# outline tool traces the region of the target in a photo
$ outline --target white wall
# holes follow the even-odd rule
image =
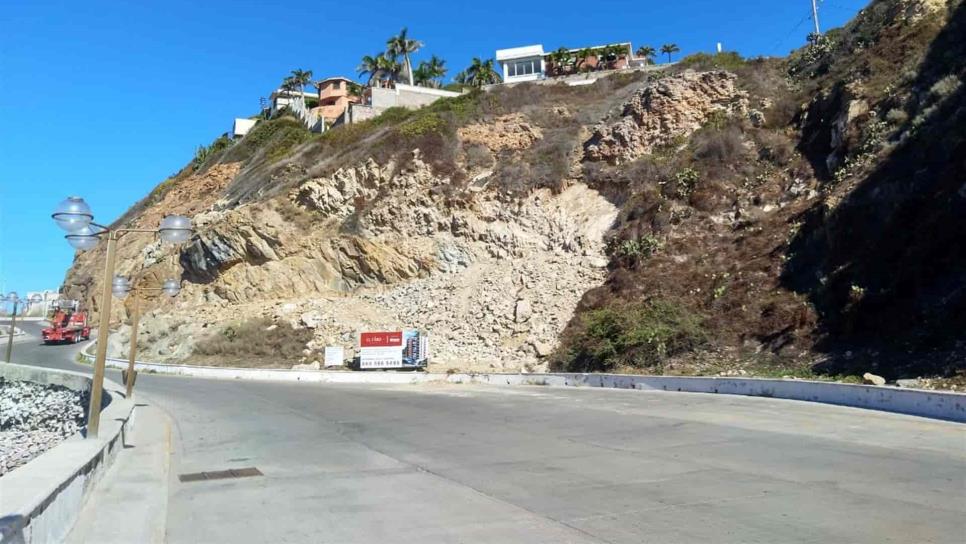
[[[236,118],[234,120],[232,129],[230,135],[231,138],[243,137],[253,128],[258,121],[257,119]]]
[[[388,89],[375,87],[371,89],[371,106],[376,110],[383,110],[392,107],[403,107],[414,109],[430,104],[441,98],[459,96],[461,93],[437,89],[399,84],[393,89]]]

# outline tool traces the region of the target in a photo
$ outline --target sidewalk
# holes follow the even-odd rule
[[[162,543],[165,539],[171,447],[171,423],[167,416],[147,399],[136,398],[134,432],[125,438],[125,448],[88,499],[74,527],[67,538],[66,543]]]

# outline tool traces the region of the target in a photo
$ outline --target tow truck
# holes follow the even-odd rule
[[[54,309],[54,314],[50,319],[50,326],[42,330],[43,343],[47,345],[61,343],[74,343],[90,339],[91,329],[88,323],[86,312],[78,310],[78,301],[58,301]]]

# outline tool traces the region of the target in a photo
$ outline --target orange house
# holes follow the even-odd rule
[[[343,77],[332,77],[321,81],[321,85],[319,88],[319,105],[311,110],[325,118],[327,125],[331,125],[334,121],[342,115],[351,103],[358,103],[361,99],[357,96],[350,93],[349,87],[353,80]]]

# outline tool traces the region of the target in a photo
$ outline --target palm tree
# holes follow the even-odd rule
[[[564,67],[572,61],[572,57],[567,47],[561,46],[549,56],[552,62],[553,68],[557,75],[563,75]]]
[[[584,48],[578,52],[576,56],[575,69],[579,70],[585,66],[589,62],[589,58],[592,57],[599,58],[594,50],[590,48]]]
[[[460,71],[454,76],[453,80],[455,83],[462,84],[466,84],[467,82],[467,76],[466,71]]]
[[[413,72],[414,81],[417,86],[428,86],[432,80],[432,77],[429,72],[428,62],[422,61]]]
[[[679,47],[675,44],[671,43],[662,45],[660,52],[668,55],[668,62],[670,63],[672,54],[680,51]]]
[[[656,54],[656,50],[650,46],[642,46],[638,48],[636,54],[637,56],[644,59],[646,65],[652,62]]]
[[[299,69],[297,69],[292,71],[288,79],[290,80],[291,85],[295,87],[293,90],[301,93],[305,86],[309,84],[312,79],[312,70],[307,71]]]
[[[428,61],[421,61],[416,71],[419,75],[417,78],[417,84],[422,84],[437,88],[441,86],[441,81],[445,76],[447,69],[445,66],[445,61],[434,54]]]
[[[417,52],[423,45],[421,41],[409,39],[407,35],[407,28],[403,27],[398,35],[391,37],[387,42],[387,53],[397,56],[403,56],[405,68],[406,68],[410,85],[415,85],[412,66],[409,54]]]
[[[386,87],[399,80],[399,77],[402,67],[393,54],[386,52],[377,58],[377,67],[378,79],[384,82]]]
[[[377,53],[376,55],[372,56],[367,55],[362,58],[360,65],[356,68],[357,73],[360,77],[364,76],[368,76],[366,85],[371,87],[372,79],[379,79],[379,69],[380,71],[379,59],[383,57],[383,53]]]
[[[502,81],[501,77],[494,68],[494,59],[488,59],[484,61],[478,57],[474,57],[471,62],[471,65],[466,69],[465,74],[466,83],[478,87],[489,84],[498,83]]]
[[[603,47],[598,54],[598,60],[597,69],[612,69],[623,52],[623,48],[619,45],[609,45]]]

